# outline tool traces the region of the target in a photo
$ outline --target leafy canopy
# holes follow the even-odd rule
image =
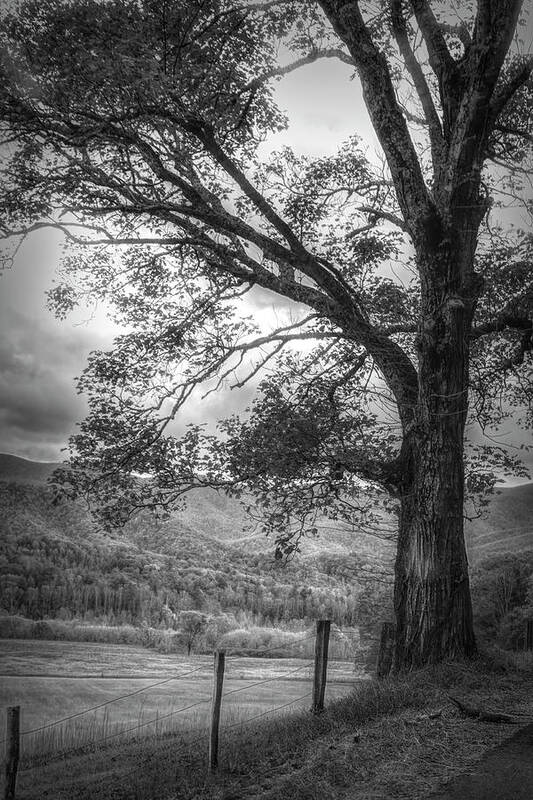
[[[420,324],[421,285],[413,248],[418,223],[386,162],[372,161],[355,133],[334,155],[311,158],[287,148],[269,153],[270,138],[290,123],[275,101],[276,80],[319,59],[337,58],[347,65],[347,76],[366,77],[330,20],[335,3],[117,0],[27,0],[1,19],[0,113],[3,137],[2,233],[16,240],[45,225],[61,229],[67,242],[59,281],[49,294],[50,304],[61,317],[83,301],[104,303],[124,331],[110,352],[93,352],[78,384],[89,400],[89,414],[71,440],[72,472],[64,476],[74,491],[91,491],[103,520],[119,523],[141,507],[171,508],[188,488],[206,484],[259,493],[267,526],[290,552],[318,512],[353,519],[356,512],[369,516],[369,487],[396,492],[402,439],[412,421],[418,390],[416,335]],[[471,338],[470,421],[489,427],[524,409],[524,422],[531,422],[531,235],[517,227],[504,231],[509,204],[532,209],[524,189],[531,160],[531,61],[525,57],[520,24],[495,91],[499,99],[497,120],[481,154],[484,201],[475,268],[486,286],[476,307]],[[439,202],[444,153],[457,109],[447,105],[438,55],[446,50],[458,76],[471,55],[487,3],[461,3],[461,19],[451,13],[447,3],[374,2],[353,4],[361,42],[372,41],[384,58],[425,189]],[[180,437],[172,426],[187,402],[196,402],[200,393],[257,381],[264,374],[248,414],[221,422],[217,435],[193,425]],[[492,483],[483,465],[488,453],[501,471],[518,467],[504,449],[477,447],[471,453],[470,488],[479,492]],[[253,318],[258,304],[277,295],[286,316],[268,331]]]

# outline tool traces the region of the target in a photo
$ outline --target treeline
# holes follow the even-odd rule
[[[364,636],[376,636],[382,619],[392,619],[390,574],[355,553],[304,555],[287,564],[277,563],[266,549],[261,552],[245,541],[237,548],[186,526],[162,525],[145,515],[118,535],[105,534],[96,528],[88,512],[78,505],[66,502],[54,507],[49,489],[39,486],[0,483],[0,611],[35,621],[53,619],[74,624],[81,619],[85,624],[79,635],[87,635],[87,622],[98,621],[109,626],[127,626],[149,630],[173,630],[188,637],[183,624],[186,614],[202,616],[202,647],[210,647],[224,635],[253,651],[266,646],[272,629],[304,628],[317,618],[331,618],[341,629],[358,628]],[[475,617],[479,641],[508,649],[522,648],[526,619],[533,619],[533,552],[493,556],[476,566],[471,577]]]
[[[159,526],[147,517],[119,535],[105,535],[94,526],[88,514],[81,507],[65,503],[54,507],[46,487],[2,485],[0,503],[3,510],[3,535],[0,547],[1,607],[6,613],[34,619],[104,619],[113,624],[168,626],[170,615],[194,610],[211,615],[246,613],[261,627],[297,620],[305,622],[319,618],[329,618],[342,628],[375,623],[376,609],[383,605],[391,591],[382,583],[357,582],[357,573],[340,574],[331,560],[323,557],[295,559],[291,564],[278,564],[269,552],[251,553],[244,548],[227,547],[185,530],[165,539]],[[149,548],[152,544],[164,552]]]
[[[139,645],[157,650],[164,653],[205,654],[220,648],[234,655],[279,658],[312,658],[315,645],[315,626],[297,627],[293,624],[289,630],[283,626],[273,627],[259,626],[243,612],[239,612],[238,618],[228,614],[210,616],[195,612],[183,612],[170,628],[155,628],[145,625],[107,625],[100,622],[90,623],[78,620],[33,620],[14,615],[0,615],[0,638],[30,639]],[[361,640],[358,628],[338,629],[334,624],[331,628],[329,654],[331,659],[349,660],[363,665],[370,649],[367,641]]]
[[[507,553],[488,558],[476,567],[472,576],[472,593],[478,637],[483,644],[494,645],[504,649],[513,650],[522,649],[524,645],[526,620],[533,620],[533,550],[515,554]]]

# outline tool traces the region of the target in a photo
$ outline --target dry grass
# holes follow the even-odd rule
[[[533,669],[529,656],[505,667],[494,657],[489,661],[446,665],[421,671],[407,678],[362,684],[349,697],[330,703],[326,712],[318,717],[290,708],[279,718],[264,716],[243,726],[238,724],[238,709],[223,721],[219,773],[213,779],[206,776],[207,739],[205,733],[176,735],[123,744],[54,763],[21,775],[20,800],[89,800],[265,800],[403,800],[424,798],[449,778],[471,767],[488,749],[516,731],[517,726],[489,724],[463,718],[447,698],[449,693],[467,700],[472,704],[519,714],[524,721],[533,718]]]
[[[210,656],[170,656],[130,646],[8,640],[0,642],[0,731],[5,726],[2,717],[3,706],[21,705],[21,731],[40,729],[38,733],[22,736],[22,767],[30,766],[36,759],[41,763],[52,757],[63,756],[95,742],[116,746],[129,738],[163,737],[170,734],[206,728],[212,691],[213,662]],[[240,690],[225,697],[223,708],[223,724],[233,724],[237,719],[250,717],[294,700],[309,691],[310,672],[309,662],[298,659],[230,658],[227,664],[225,691]],[[329,693],[331,698],[347,692],[354,679],[353,666],[346,662],[331,662]],[[47,724],[110,701],[123,695],[123,700],[47,728]],[[179,710],[196,702],[203,704],[186,711]],[[183,677],[167,681],[173,675]]]
[[[463,718],[448,700],[448,693],[455,693],[479,706],[514,713],[522,722],[533,721],[533,683],[532,658],[516,658],[521,670],[509,669],[505,675],[485,663],[470,665],[450,665],[422,671],[405,681],[389,681],[360,690],[351,710],[346,708],[345,725],[339,725],[333,734],[324,736],[311,744],[301,764],[290,770],[282,765],[269,787],[262,781],[245,793],[232,793],[230,797],[251,800],[282,800],[287,797],[298,800],[421,800],[453,777],[471,768],[488,749],[499,744],[516,731],[515,725],[496,725]],[[377,713],[400,702],[403,694],[405,708],[365,721],[364,716],[372,714],[372,701]]]

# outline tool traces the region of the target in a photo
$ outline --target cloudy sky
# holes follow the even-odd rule
[[[84,414],[84,398],[76,394],[74,378],[82,371],[89,351],[110,346],[114,331],[103,312],[89,309],[66,321],[57,321],[46,308],[45,292],[52,284],[62,239],[55,233],[39,232],[27,240],[19,251],[11,268],[0,270],[0,450],[35,460],[60,460],[68,437]],[[371,159],[378,147],[362,101],[358,82],[349,80],[351,70],[347,65],[328,60],[307,67],[286,77],[278,86],[278,98],[281,107],[290,112],[290,130],[281,134],[268,143],[270,150],[289,143],[298,151],[316,155],[334,152],[340,143],[355,132],[367,142]],[[239,392],[211,395],[203,402],[196,402],[181,422],[215,420],[247,405],[252,388]],[[502,443],[518,445],[525,437],[510,423],[497,434]],[[266,319],[273,314],[276,298],[263,295],[255,311]]]
[[[57,321],[46,308],[45,291],[51,287],[60,252],[61,238],[54,232],[41,232],[26,239],[10,269],[0,269],[0,451],[38,460],[58,460],[68,437],[84,414],[84,398],[76,394],[74,377],[79,375],[91,350],[110,347],[114,330],[103,313],[88,309],[65,321]],[[311,154],[334,152],[338,145],[355,131],[375,145],[357,84],[348,80],[351,70],[344,64],[329,62],[310,66],[285,78],[279,85],[279,101],[282,108],[290,109],[291,129],[272,139],[268,146],[273,149],[289,143],[299,151]],[[186,421],[197,421],[221,418],[236,408],[244,407],[250,398],[250,389],[221,396],[212,394],[203,403],[195,403]],[[266,319],[272,315],[275,300],[262,295],[254,312]]]

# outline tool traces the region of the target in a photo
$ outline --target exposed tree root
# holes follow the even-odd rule
[[[475,708],[449,695],[447,696],[459,709],[465,716],[476,719],[483,722],[487,722],[509,724],[519,724],[519,720],[508,714],[497,712],[486,711],[482,709]]]

